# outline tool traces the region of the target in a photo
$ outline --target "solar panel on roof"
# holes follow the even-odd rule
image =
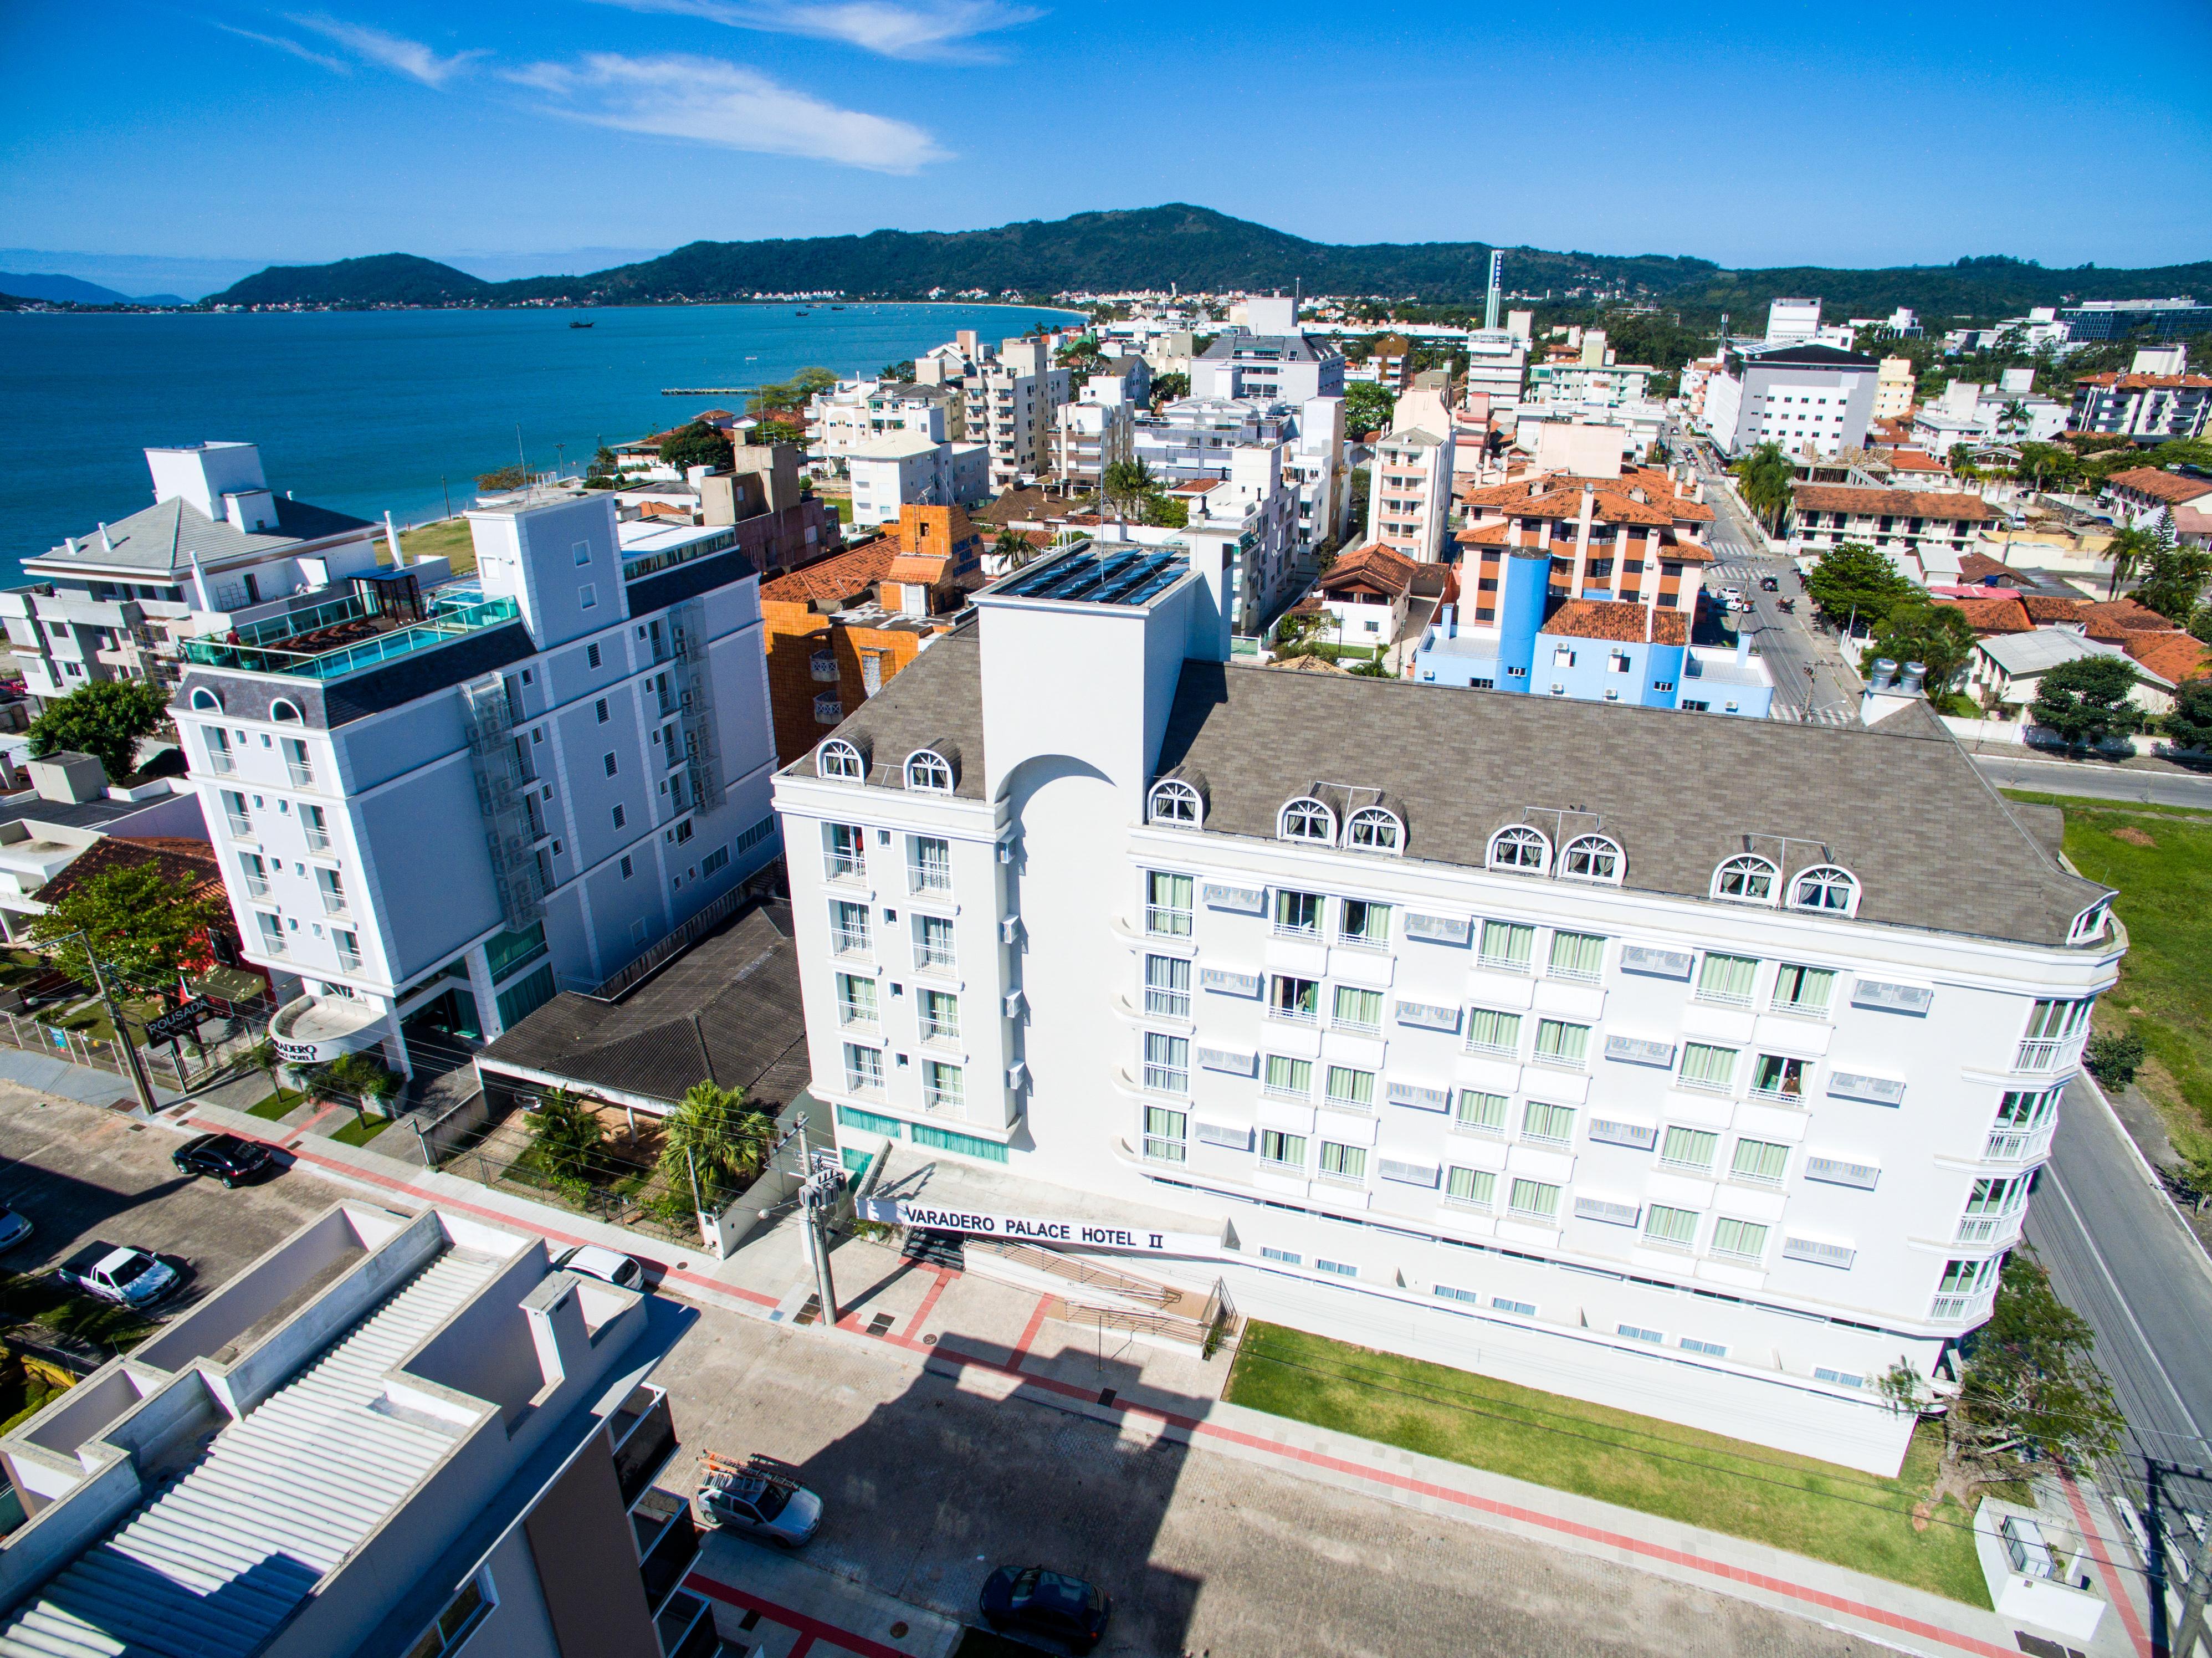
[[[1070,552],[1016,575],[991,590],[1005,596],[1130,606],[1144,603],[1171,585],[1185,567],[1182,555],[1166,550],[1126,549],[1104,556],[1087,551]]]

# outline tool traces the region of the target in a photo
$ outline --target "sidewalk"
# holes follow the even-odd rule
[[[1230,1361],[1127,1344],[1115,1352],[1092,1353],[1096,1334],[1047,1319],[1054,1292],[901,1261],[890,1249],[855,1239],[838,1248],[833,1261],[844,1316],[821,1339],[859,1345],[972,1393],[1086,1417],[1139,1445],[1162,1438],[1419,1509],[1440,1519],[1484,1526],[1797,1615],[1890,1647],[1925,1654],[2017,1655],[2014,1623],[1993,1612],[1772,1547],[1222,1402]],[[661,1273],[659,1288],[703,1304],[782,1324],[805,1324],[814,1285],[796,1226],[787,1222],[753,1239],[730,1262],[652,1239],[297,1130],[284,1130],[219,1106],[197,1105],[174,1114],[180,1127],[226,1130],[276,1142],[323,1175],[364,1187],[387,1200],[435,1204],[540,1234],[554,1243],[594,1242],[635,1255]],[[785,1585],[787,1620],[754,1588],[707,1589],[738,1618],[750,1610],[793,1632],[788,1646],[769,1646],[770,1658],[795,1658],[826,1648],[880,1658],[925,1650],[855,1633],[853,1612],[811,1612],[792,1600],[824,1587],[799,1577]],[[2128,1558],[2117,1524],[2089,1492],[2078,1510],[2107,1597],[2114,1600],[2086,1658],[2152,1658],[2140,1581],[2109,1564]],[[1097,1378],[1109,1362],[1120,1385],[1102,1389]],[[742,1563],[748,1586],[763,1582],[749,1555]]]

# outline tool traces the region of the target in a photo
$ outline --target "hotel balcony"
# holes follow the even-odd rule
[[[188,640],[183,646],[187,662],[203,666],[331,681],[369,669],[394,658],[440,646],[518,618],[520,607],[510,598],[483,599],[474,583],[462,583],[426,598],[395,581],[360,579],[352,596],[234,629],[227,634]]]

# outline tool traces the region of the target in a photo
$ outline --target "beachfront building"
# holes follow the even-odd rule
[[[331,1206],[237,1275],[0,1437],[0,1461],[27,1514],[0,1558],[0,1653],[50,1657],[185,1653],[285,1658],[386,1658],[495,1652],[506,1658],[708,1658],[719,1649],[709,1603],[683,1587],[701,1540],[684,1501],[654,1485],[678,1443],[666,1391],[647,1379],[673,1337],[643,1293],[551,1267],[544,1240],[441,1209],[414,1215],[350,1199]]]
[[[283,610],[295,594],[345,580],[378,564],[377,525],[279,495],[268,486],[257,446],[245,441],[146,448],[155,504],[92,529],[23,562],[26,583],[0,592],[0,618],[31,696],[47,701],[92,683],[119,678],[173,683],[184,639],[256,623]]]
[[[964,402],[964,427],[968,439],[988,446],[989,491],[996,495],[1032,480],[1046,468],[1051,458],[1056,410],[1070,398],[1070,371],[1052,366],[1048,343],[1034,336],[1006,339],[997,352],[979,363],[958,382]]]
[[[224,872],[246,958],[296,993],[281,1008],[271,1030],[287,1060],[305,1064],[366,1048],[406,1071],[496,1035],[565,986],[595,987],[776,855],[767,780],[774,762],[756,570],[731,525],[718,537],[633,556],[608,499],[562,495],[470,512],[477,576],[428,586],[412,566],[382,568],[277,618],[190,642],[172,712]],[[810,500],[785,509],[787,540],[821,509]]]
[[[1229,1291],[1242,1312],[1891,1474],[1914,1431],[1874,1385],[1900,1362],[1924,1376],[1987,1312],[2100,994],[2124,950],[2105,889],[2063,868],[2051,824],[1992,795],[1917,697],[1869,727],[1809,728],[1231,665],[1220,556],[1079,546],[977,593],[962,625],[777,779],[814,1080],[844,1149],[931,1160],[933,1205],[1158,1227],[1146,1270]],[[1960,845],[2007,868],[2000,890],[1955,880]]]

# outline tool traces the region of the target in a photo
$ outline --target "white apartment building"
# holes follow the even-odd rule
[[[1139,416],[1133,428],[1133,452],[1161,482],[1174,484],[1229,477],[1233,454],[1240,446],[1285,445],[1281,471],[1298,488],[1298,537],[1309,547],[1334,537],[1340,542],[1349,531],[1350,506],[1341,397],[1316,397],[1294,408],[1281,403],[1193,396],[1168,404],[1156,416]]]
[[[805,412],[805,459],[816,471],[832,475],[846,470],[853,455],[887,437],[923,438],[933,442],[965,440],[965,404],[957,389],[938,385],[911,384],[862,378],[843,383],[811,398]]]
[[[1221,556],[1084,546],[1030,566],[980,593],[963,623],[777,780],[817,1096],[833,1108],[841,1145],[933,1156],[930,1200],[1036,1215],[1127,1209],[1133,1226],[1179,1225],[1147,1265],[1198,1287],[1224,1282],[1243,1312],[1891,1474],[1912,1433],[1873,1386],[1900,1362],[1923,1374],[1986,1314],[2089,1022],[2124,948],[2103,889],[2061,868],[2052,833],[1991,793],[1917,698],[1870,728],[1820,728],[1231,665]],[[1960,845],[2008,870],[1997,887],[1954,878]]]
[[[1402,423],[1376,443],[1370,461],[1366,541],[1381,543],[1420,562],[1434,562],[1441,556],[1451,510],[1455,438],[1448,418],[1440,434],[1421,425]],[[1409,392],[1401,404],[1400,421],[1407,421],[1404,405],[1415,400],[1419,392]]]
[[[268,487],[256,444],[215,442],[145,449],[155,504],[24,561],[25,584],[0,592],[0,617],[32,696],[52,700],[89,683],[121,677],[173,683],[181,640],[255,623],[282,610],[293,594],[343,581],[376,565],[375,525],[277,495]]]
[[[1469,401],[1477,395],[1487,395],[1492,415],[1504,414],[1509,420],[1522,395],[1529,349],[1525,331],[1476,329],[1469,331],[1466,343],[1467,355],[1466,393]]]
[[[1765,337],[1769,343],[1780,343],[1812,341],[1820,331],[1822,304],[1821,299],[1778,298],[1771,301]]]
[[[1827,345],[1784,347],[1741,358],[1731,353],[1725,367],[1706,378],[1702,424],[1718,448],[1733,456],[1771,441],[1790,454],[1832,454],[1840,447],[1864,447],[1879,367],[1875,359]]]
[[[1064,490],[1071,492],[1098,489],[1106,468],[1133,459],[1136,405],[1131,398],[1129,377],[1120,374],[1101,374],[1089,377],[1077,401],[1061,405],[1056,411],[1052,468]]]
[[[720,536],[629,557],[620,544],[614,503],[599,495],[470,512],[477,575],[424,589],[411,567],[381,569],[284,616],[191,642],[172,711],[228,890],[245,955],[282,986],[303,985],[272,1022],[271,1035],[294,1063],[380,1047],[389,1064],[411,1072],[410,1041],[434,1054],[495,1035],[563,987],[592,988],[776,854],[768,786],[774,760],[757,577],[733,525]],[[819,505],[802,501],[775,514],[789,528]]]
[[[992,494],[1002,493],[1044,471],[1052,454],[1056,410],[1069,400],[1070,371],[1052,366],[1048,343],[1031,337],[1006,339],[994,357],[980,364],[959,383],[965,403],[965,428],[969,440],[987,445],[989,459],[988,483]]]
[[[1226,597],[1236,632],[1250,636],[1295,601],[1308,574],[1302,559],[1308,547],[1300,536],[1300,489],[1285,474],[1286,445],[1251,445],[1232,450],[1227,477],[1176,486],[1172,494],[1187,505],[1187,527],[1170,532],[1175,544],[1219,551],[1226,564]]]
[[[852,523],[868,528],[896,520],[903,506],[968,506],[988,498],[988,450],[981,443],[951,443],[915,432],[892,432],[862,442],[847,455],[846,465],[851,481]]]
[[[1892,356],[1880,359],[1870,419],[1901,419],[1911,414],[1916,395],[1916,380],[1910,358]]]
[[[1296,325],[1266,310],[1267,301],[1254,301],[1261,307],[1253,330],[1280,325],[1279,333],[1231,328],[1219,334],[1204,351],[1190,359],[1191,394],[1199,397],[1302,404],[1313,398],[1342,396],[1346,368],[1341,351],[1333,343],[1294,330]],[[1292,302],[1285,299],[1274,303],[1287,310]]]

